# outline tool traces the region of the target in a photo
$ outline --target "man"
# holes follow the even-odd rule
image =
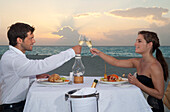
[[[27,51],[31,51],[35,42],[33,31],[34,33],[34,28],[27,24],[23,23],[16,23],[11,26],[8,31],[9,46],[9,50],[5,52],[1,58],[0,63],[0,112],[22,112],[24,107],[26,95],[30,85],[30,77],[38,75],[37,77],[45,77],[49,76],[45,74],[43,75],[39,75],[50,71],[60,66],[75,56],[75,54],[80,54],[81,52],[81,46],[75,46],[67,50],[55,55],[53,55],[42,60],[31,60],[26,57],[25,52]]]

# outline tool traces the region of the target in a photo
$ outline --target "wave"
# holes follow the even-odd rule
[[[94,47],[105,53],[111,56],[118,57],[141,57],[141,55],[136,53],[135,52],[135,47],[133,46],[96,46]],[[27,50],[26,55],[51,55],[60,53],[62,51],[66,50],[70,48],[70,46],[34,46],[32,51],[28,51]],[[160,49],[162,52],[164,56],[165,57],[170,58],[170,46],[161,46]],[[84,56],[91,56],[92,54],[90,52],[89,48],[85,46],[83,46],[82,49],[82,51],[81,55]],[[4,52],[8,50],[8,46],[0,46],[0,54],[1,56]]]

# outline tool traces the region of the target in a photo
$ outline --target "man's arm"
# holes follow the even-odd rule
[[[66,62],[70,60],[71,58],[75,57],[75,53],[79,53],[81,52],[81,48],[77,46],[78,47],[74,47],[76,48],[74,49],[71,48],[65,51],[60,52],[59,54],[53,55],[44,59],[40,60],[30,60],[26,58],[17,58],[14,63],[13,66],[15,66],[16,70],[15,70],[17,75],[21,77],[28,76],[36,75],[45,73],[50,71],[61,66],[62,65]]]

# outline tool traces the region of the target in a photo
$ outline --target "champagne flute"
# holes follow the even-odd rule
[[[84,36],[80,35],[79,38],[79,45],[82,46],[84,42]]]
[[[92,43],[90,38],[84,37],[86,42],[86,44],[91,50],[92,48]],[[92,57],[96,56],[96,54],[92,55],[94,56],[90,56]]]
[[[92,43],[90,38],[85,37],[86,44],[91,50],[92,48]]]

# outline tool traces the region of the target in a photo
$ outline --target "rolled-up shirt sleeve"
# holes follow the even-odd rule
[[[71,49],[69,49],[65,51],[63,51],[58,54],[50,56],[44,59],[38,60],[31,60],[25,57],[26,58],[20,57],[22,58],[17,58],[13,63],[14,68],[16,72],[16,73],[19,77],[30,76],[36,75],[48,72],[54,69],[59,67],[72,58],[75,57],[75,53],[73,49],[69,48]]]

